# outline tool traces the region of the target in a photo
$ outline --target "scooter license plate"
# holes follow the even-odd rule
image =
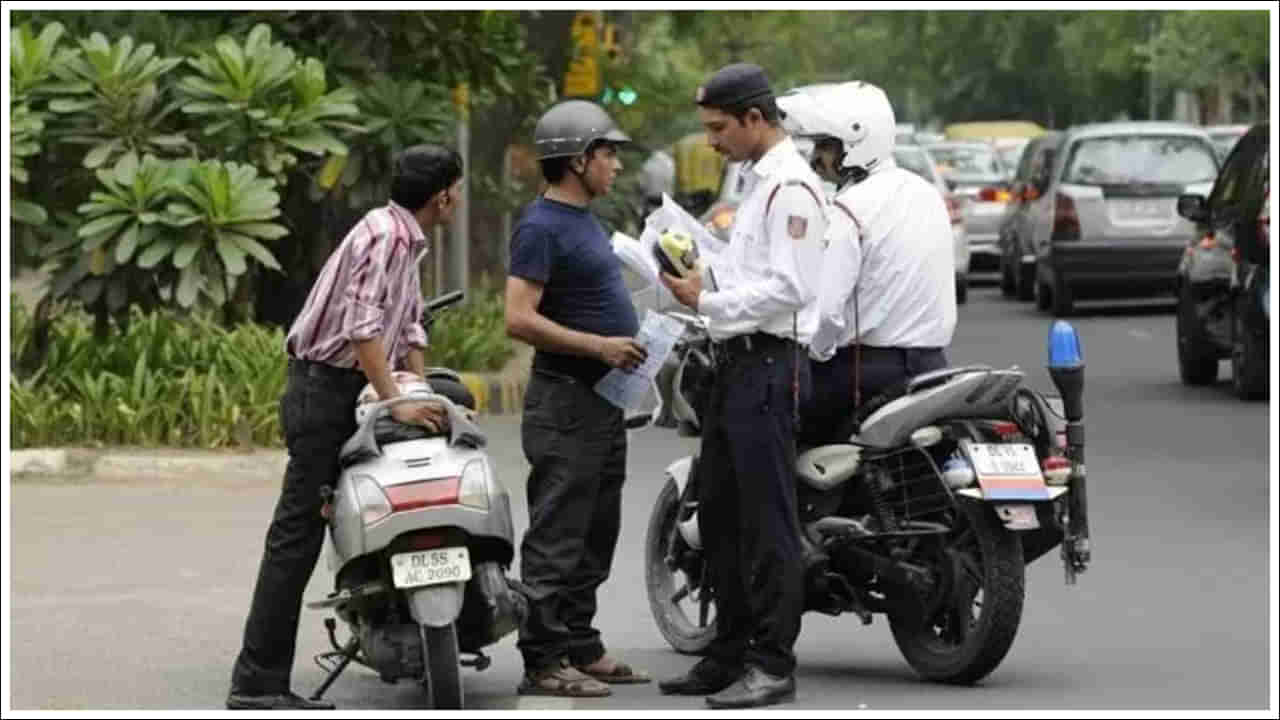
[[[467,581],[472,575],[468,549],[464,547],[452,547],[426,551],[396,554],[391,557],[391,564],[395,588],[408,588]]]

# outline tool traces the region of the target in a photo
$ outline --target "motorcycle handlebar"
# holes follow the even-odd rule
[[[465,295],[463,291],[454,291],[437,297],[429,301],[425,305],[425,309],[427,313],[435,313],[445,308],[461,301]]]

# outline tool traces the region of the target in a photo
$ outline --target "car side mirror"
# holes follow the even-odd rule
[[[1197,223],[1207,223],[1210,215],[1205,196],[1196,194],[1185,194],[1178,197],[1177,211],[1180,216]]]

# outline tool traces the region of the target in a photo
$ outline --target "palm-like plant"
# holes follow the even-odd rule
[[[245,259],[250,257],[270,269],[282,271],[272,252],[261,243],[288,235],[286,227],[270,221],[280,215],[278,194],[273,179],[260,177],[253,166],[207,160],[193,168],[186,183],[178,188],[181,198],[169,204],[167,210],[176,225],[186,228],[180,240],[162,241],[166,245],[143,258],[148,262],[157,262],[171,255],[173,267],[181,271],[175,297],[180,306],[191,307],[202,290],[215,304],[222,305],[234,290],[235,281],[249,270]]]
[[[243,46],[230,36],[220,36],[213,47],[187,62],[199,73],[183,78],[178,87],[187,99],[183,112],[209,118],[203,133],[210,138],[222,140],[232,156],[258,164],[280,181],[299,162],[294,150],[313,155],[345,155],[348,147],[333,132],[351,133],[364,131],[362,127],[346,120],[358,114],[354,91],[345,87],[328,92],[324,66],[316,59],[299,60],[289,46],[271,41],[271,30],[261,23],[253,28]]]
[[[126,153],[171,154],[189,146],[186,136],[166,129],[166,119],[179,105],[175,102],[165,103],[165,92],[158,81],[181,62],[181,58],[157,58],[153,44],[144,44],[135,48],[133,39],[127,35],[112,45],[101,33],[93,33],[88,39],[80,41],[79,51],[61,51],[53,71],[65,82],[55,89],[66,96],[50,102],[49,109],[66,117],[66,141],[91,146],[82,163],[88,168],[99,168]]]

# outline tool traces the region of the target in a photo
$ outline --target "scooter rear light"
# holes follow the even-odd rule
[[[401,512],[436,506],[458,504],[460,476],[447,476],[417,482],[386,487],[385,491],[394,512]]]
[[[444,532],[436,531],[421,531],[402,536],[399,540],[403,547],[397,547],[397,551],[419,551],[435,549],[444,546],[447,538]]]
[[[459,491],[459,503],[464,506],[481,510],[489,510],[488,466],[482,459],[476,459],[471,461],[466,465],[460,478]]]
[[[1015,422],[1001,421],[996,421],[991,424],[992,430],[1003,439],[1008,440],[1018,437],[1022,432],[1019,426]]]
[[[369,476],[361,475],[353,478],[354,489],[362,520],[365,525],[371,525],[383,519],[392,512],[392,506],[387,496],[375,480]]]

